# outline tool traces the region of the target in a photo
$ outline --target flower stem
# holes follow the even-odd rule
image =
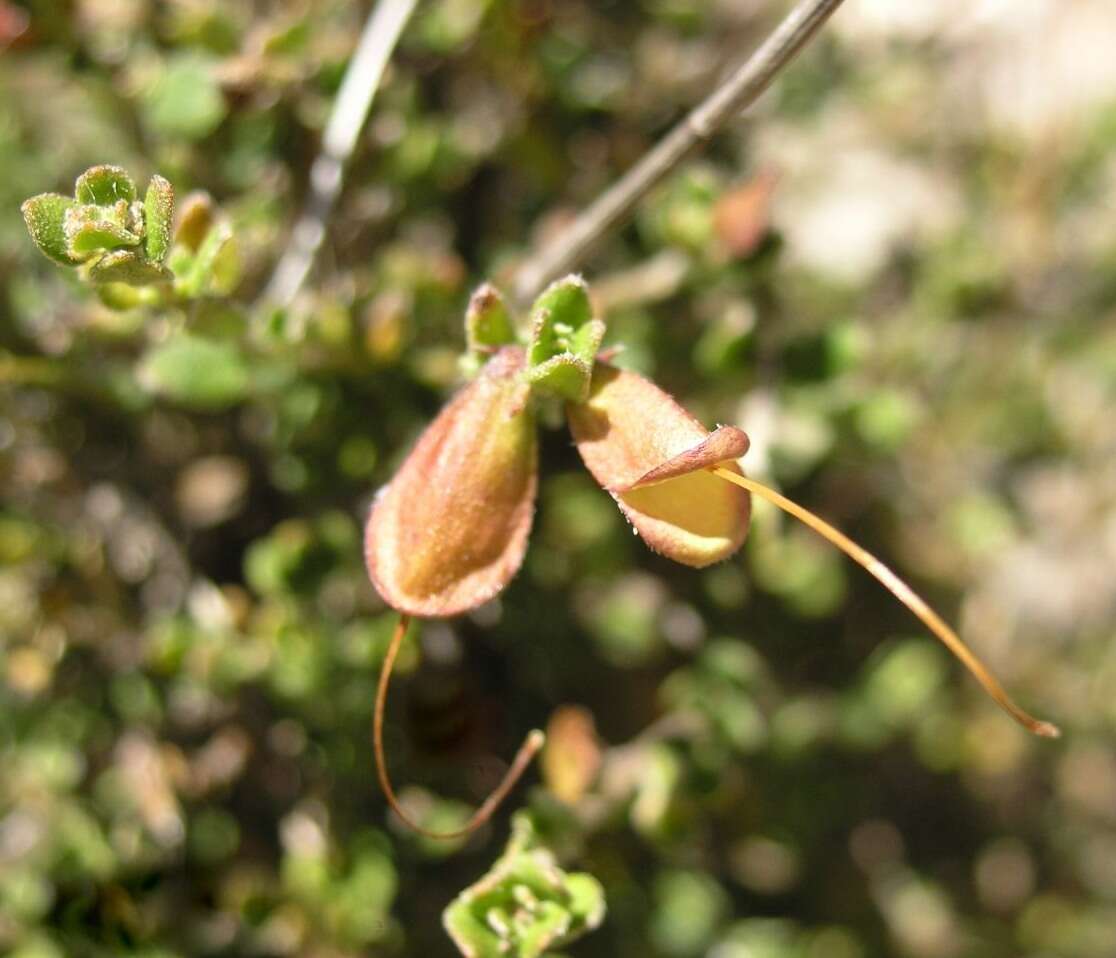
[[[388,688],[397,655],[410,623],[410,616],[402,614],[397,624],[381,669],[374,709],[373,742],[378,779],[390,807],[403,823],[413,831],[434,840],[450,840],[467,836],[486,823],[511,791],[545,741],[544,733],[537,729],[529,732],[502,780],[462,827],[448,832],[433,832],[417,824],[404,811],[396,795],[388,775],[383,746],[383,721]]]
[[[1061,734],[1059,728],[1051,723],[1036,719],[1017,705],[987,668],[965,644],[953,629],[942,620],[913,589],[882,562],[821,518],[767,486],[719,466],[712,469],[714,474],[759,496],[798,519],[840,549],[872,575],[933,632],[971,673],[989,694],[1012,718],[1029,731],[1041,737],[1056,738]]]

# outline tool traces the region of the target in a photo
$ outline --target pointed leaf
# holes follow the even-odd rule
[[[77,266],[81,261],[70,253],[64,226],[66,212],[77,205],[73,199],[54,193],[46,193],[28,199],[21,205],[21,211],[31,237],[38,248],[48,257],[63,265]]]
[[[121,199],[130,204],[137,196],[135,184],[125,169],[111,165],[98,165],[87,170],[79,176],[75,184],[75,197],[79,203],[103,206],[111,206]]]
[[[151,262],[162,263],[165,259],[171,245],[171,227],[174,209],[174,191],[172,185],[164,178],[156,174],[151,178],[146,192],[144,206],[145,234],[145,246],[147,257]]]
[[[568,423],[583,460],[599,484],[613,495],[626,517],[653,550],[686,565],[701,567],[728,557],[740,547],[747,533],[750,515],[750,495],[741,489],[716,477],[707,470],[718,463],[739,472],[733,460],[747,448],[747,439],[741,431],[725,426],[712,435],[668,394],[640,375],[598,363],[594,371],[588,401],[567,405]]]
[[[532,519],[537,480],[536,443],[533,417],[528,407],[529,390],[520,378],[523,362],[522,350],[506,346],[489,361],[477,379],[455,396],[423,434],[389,485],[377,496],[366,527],[365,554],[371,580],[387,603],[400,611],[419,616],[448,616],[467,611],[492,598],[505,587],[522,563]]]

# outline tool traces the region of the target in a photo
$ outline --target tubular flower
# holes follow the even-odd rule
[[[497,595],[517,572],[525,553],[537,487],[537,443],[527,384],[522,380],[523,350],[505,346],[489,360],[476,380],[461,391],[430,424],[389,485],[378,495],[366,526],[365,551],[370,578],[387,603],[401,612],[421,617],[447,617],[470,610]]]
[[[379,779],[392,808],[411,828],[440,839],[468,834],[491,815],[543,744],[542,732],[531,731],[501,783],[462,829],[446,834],[431,834],[409,820],[399,805],[386,772],[382,741],[383,717],[390,674],[411,617],[446,617],[466,612],[497,596],[519,569],[525,554],[537,487],[537,447],[532,401],[537,394],[564,400],[568,423],[584,464],[651,549],[681,564],[699,568],[727,558],[739,549],[748,533],[753,493],[799,519],[862,566],[927,626],[958,658],[1008,713],[1034,733],[1053,738],[1059,730],[1021,710],[953,630],[884,564],[813,513],[745,475],[736,461],[750,446],[745,432],[730,425],[709,431],[667,393],[643,376],[611,366],[597,356],[605,324],[593,316],[587,289],[578,276],[553,283],[535,302],[528,319],[529,341],[521,346],[502,297],[487,283],[474,294],[466,315],[467,354],[462,367],[479,373],[431,423],[390,483],[376,497],[366,526],[365,552],[370,578],[386,602],[402,614],[381,670],[374,716],[374,741]]]
[[[741,546],[747,534],[751,510],[750,493],[720,479],[708,470],[725,462],[727,470],[743,475],[735,460],[748,451],[749,439],[741,429],[724,425],[711,433],[664,391],[640,375],[597,362],[587,401],[567,405],[567,418],[580,455],[597,482],[612,495],[629,521],[652,550],[691,567],[702,567],[727,558]]]

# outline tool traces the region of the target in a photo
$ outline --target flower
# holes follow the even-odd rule
[[[741,475],[735,460],[749,448],[746,434],[727,425],[710,432],[663,390],[642,376],[593,359],[604,327],[591,314],[583,282],[573,277],[552,286],[533,314],[534,341],[528,347],[500,344],[472,383],[460,391],[429,426],[390,483],[377,495],[366,526],[365,555],[371,580],[387,603],[404,614],[440,618],[465,612],[495,597],[518,571],[526,550],[537,485],[537,445],[531,393],[552,391],[565,398],[569,425],[585,465],[652,549],[687,566],[701,567],[731,556],[745,540],[750,514],[750,493],[713,475],[709,470],[720,464]],[[481,314],[503,314],[494,290],[487,285],[476,293],[469,310],[474,335]],[[578,347],[582,341],[593,351],[588,357]]]
[[[537,483],[537,444],[528,386],[523,379],[524,356],[522,348],[503,347],[487,362],[477,379],[458,393],[429,426],[388,486],[377,496],[366,527],[365,554],[371,579],[385,601],[400,612],[423,617],[451,616],[471,609],[498,595],[522,564],[532,520]]]
[[[390,784],[383,753],[383,718],[390,674],[411,616],[449,616],[465,612],[495,597],[518,571],[525,555],[537,487],[537,440],[531,402],[536,394],[563,399],[570,429],[584,464],[651,549],[682,564],[700,568],[729,557],[739,549],[748,532],[753,492],[804,522],[872,574],[964,663],[988,692],[1017,722],[1040,736],[1057,737],[1059,729],[1022,711],[954,631],[884,564],[819,517],[770,488],[746,477],[735,461],[749,449],[748,435],[733,425],[710,431],[663,390],[641,375],[612,366],[597,356],[605,325],[594,317],[584,281],[570,276],[550,286],[532,306],[527,347],[515,344],[515,331],[500,295],[488,284],[475,293],[466,315],[468,350],[463,367],[480,372],[436,417],[373,505],[366,528],[365,553],[370,578],[386,602],[401,613],[381,670],[374,713],[373,737],[379,778],[391,808],[414,830],[434,838],[454,838],[470,833],[491,815],[545,741],[542,732],[530,732],[500,784],[460,830],[434,834],[408,818]],[[476,925],[465,901],[458,916],[463,927]],[[528,924],[536,913],[529,909],[520,916]],[[501,933],[502,919],[485,933]]]
[[[723,464],[736,474],[743,475],[735,460],[748,451],[749,437],[737,427],[722,426],[711,433],[662,389],[636,373],[596,363],[587,401],[567,405],[567,419],[583,462],[600,485],[614,497],[623,513],[651,549],[685,565],[702,567],[727,558],[738,550],[747,535],[752,504],[748,492],[713,475],[710,468]]]

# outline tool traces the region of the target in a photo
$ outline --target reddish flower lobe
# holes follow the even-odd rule
[[[750,517],[750,495],[707,471],[718,463],[739,472],[734,461],[749,447],[746,434],[733,427],[722,427],[711,433],[668,394],[642,376],[600,363],[594,369],[588,401],[567,406],[569,424],[583,461],[598,483],[613,495],[626,517],[653,550],[686,565],[701,567],[731,556],[745,540]]]

